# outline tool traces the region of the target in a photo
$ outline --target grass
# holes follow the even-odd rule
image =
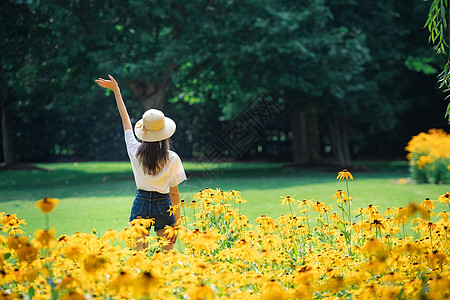
[[[118,230],[123,229],[127,224],[135,187],[130,164],[126,162],[89,162],[85,163],[39,164],[45,170],[20,171],[8,171],[0,172],[0,212],[14,213],[27,221],[26,232],[31,233],[45,225],[44,217],[35,205],[36,201],[46,196],[59,198],[61,202],[50,216],[50,225],[56,228],[58,234],[71,234],[75,232],[91,232],[94,227],[100,234],[110,228]],[[275,218],[288,212],[289,208],[280,206],[280,196],[295,196],[296,200],[313,199],[329,204],[333,203],[332,196],[338,189],[345,189],[345,182],[336,180],[338,169],[314,168],[310,169],[286,167],[281,164],[259,163],[242,163],[222,164],[183,162],[189,179],[179,186],[181,197],[189,203],[196,191],[206,187],[240,191],[242,196],[248,202],[242,205],[242,213],[247,215],[252,222],[260,215],[265,214]],[[434,199],[450,190],[450,185],[437,185],[405,183],[401,185],[399,179],[408,177],[406,162],[359,162],[354,164],[356,170],[370,168],[373,172],[352,171],[355,180],[349,183],[351,196],[354,197],[353,208],[365,207],[369,204],[377,205],[382,213],[388,207],[405,205],[410,202],[420,202],[427,197]],[[439,204],[436,211],[449,209]],[[187,208],[188,216],[192,217],[192,210]]]

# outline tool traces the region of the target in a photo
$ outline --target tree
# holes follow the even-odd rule
[[[448,27],[449,21],[448,19],[450,15],[450,6],[448,0],[432,0],[425,26],[430,31],[429,42],[433,43],[437,52],[445,54],[450,42],[450,31]],[[447,60],[442,71],[439,75],[438,80],[441,88],[443,88],[446,93],[450,90],[450,51]],[[450,104],[449,102],[445,115],[450,123]]]
[[[24,118],[37,114],[37,108],[45,103],[45,99],[41,98],[43,90],[39,87],[43,81],[39,71],[40,66],[42,66],[42,52],[45,52],[47,35],[45,31],[42,27],[36,25],[44,21],[42,16],[31,10],[24,4],[17,4],[10,1],[4,1],[1,5],[0,23],[2,34],[2,43],[0,59],[1,103],[2,137],[3,154],[6,166],[17,162],[17,157],[15,147],[15,137],[14,125],[15,118]],[[36,98],[30,100],[29,96],[32,92]],[[39,39],[34,39],[35,36],[39,36]]]
[[[363,46],[363,37],[361,33],[332,25],[333,15],[324,1],[251,1],[212,5],[200,22],[208,24],[199,27],[197,32],[199,45],[203,50],[197,49],[201,53],[205,53],[202,58],[194,53],[190,61],[194,62],[185,72],[186,79],[195,78],[195,83],[186,87],[187,90],[194,89],[202,95],[209,94],[224,99],[225,105],[232,103],[237,107],[245,100],[261,91],[266,92],[285,102],[291,122],[291,130],[293,134],[294,162],[304,164],[320,162],[322,152],[318,124],[320,111],[319,107],[334,99],[338,101],[361,87],[355,83],[368,57],[367,49]]]
[[[184,52],[180,37],[180,19],[177,1],[130,1],[126,3],[119,1],[33,1],[27,2],[10,0],[2,3],[1,18],[4,35],[2,47],[2,79],[3,87],[2,112],[4,157],[7,165],[15,162],[14,137],[18,134],[12,125],[15,119],[25,115],[47,114],[51,110],[56,112],[60,120],[83,121],[83,116],[76,116],[72,113],[88,114],[93,107],[92,100],[103,92],[93,89],[93,79],[97,76],[113,73],[124,82],[142,104],[143,110],[152,107],[163,108],[173,72],[177,67],[176,62]],[[14,111],[21,112],[13,116]]]

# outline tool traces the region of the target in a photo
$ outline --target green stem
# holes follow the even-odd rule
[[[49,229],[49,218],[48,213],[43,214],[45,215],[46,230],[48,231]]]
[[[403,240],[405,240],[406,236],[405,229],[405,222],[403,222],[402,225],[403,236]]]
[[[431,226],[429,226],[429,230],[430,236],[431,245],[432,249],[434,248],[433,245],[432,233]]]
[[[305,212],[305,216],[307,221],[308,227],[308,232],[309,236],[312,236],[311,232],[310,223],[309,216],[307,212]]]
[[[347,192],[347,196],[350,197],[349,188],[348,183],[348,179],[346,179],[346,184]]]
[[[185,207],[183,206],[184,221],[185,225],[186,226],[187,226],[187,222],[186,217]]]

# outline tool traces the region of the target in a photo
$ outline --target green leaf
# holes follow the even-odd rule
[[[355,223],[356,221],[362,214],[361,213],[357,215],[356,215],[352,223]]]
[[[28,294],[29,298],[32,299],[34,297],[35,293],[35,289],[32,287],[30,287],[27,294]]]
[[[444,117],[448,117],[449,121],[450,124],[450,102],[447,107],[447,110]]]
[[[5,260],[7,260],[11,257],[11,253],[4,253],[3,255]]]

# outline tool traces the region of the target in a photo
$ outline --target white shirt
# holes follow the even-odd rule
[[[187,179],[185,173],[180,157],[173,151],[169,150],[168,161],[160,173],[153,175],[146,174],[143,169],[136,155],[138,149],[141,143],[137,141],[132,130],[125,130],[125,139],[127,150],[131,163],[137,188],[148,191],[156,191],[160,193],[169,193],[170,187],[176,186]]]

